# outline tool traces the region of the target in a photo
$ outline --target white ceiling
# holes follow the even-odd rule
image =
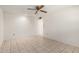
[[[21,13],[34,14],[35,12],[35,10],[27,10],[27,8],[35,8],[35,5],[0,5],[0,8],[2,8],[4,12],[13,13]],[[66,6],[62,5],[63,6],[59,5],[45,5],[44,10],[45,10],[49,13],[50,11],[50,13],[60,9],[65,8],[71,7],[73,6],[64,5]]]
[[[27,10],[27,8],[34,8],[35,5],[0,5],[0,9],[1,7],[4,12],[13,13],[27,13],[31,12],[31,13],[36,11],[32,10]]]
[[[19,12],[26,11],[27,11],[27,8],[34,8],[36,6],[34,5],[0,5],[0,9],[1,8],[6,12],[18,12],[21,11]],[[65,7],[69,7],[67,6],[61,5],[63,6],[59,5],[45,5],[44,9],[47,10],[52,10]],[[31,11],[31,10],[30,9],[30,11]]]

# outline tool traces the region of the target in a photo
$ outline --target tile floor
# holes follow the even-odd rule
[[[4,40],[0,48],[0,52],[3,53],[78,53],[79,51],[79,47],[77,47],[66,44],[53,40],[49,39],[36,36],[37,37],[20,38],[19,38],[8,40]]]

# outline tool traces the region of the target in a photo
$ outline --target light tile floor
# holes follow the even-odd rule
[[[78,53],[79,51],[79,47],[77,47],[66,44],[53,40],[49,39],[36,36],[36,37],[23,38],[19,38],[8,40],[4,40],[0,48],[0,52],[3,53]]]

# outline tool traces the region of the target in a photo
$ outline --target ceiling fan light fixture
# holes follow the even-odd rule
[[[39,19],[42,19],[42,17],[39,17]]]

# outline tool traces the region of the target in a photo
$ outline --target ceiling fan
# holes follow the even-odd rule
[[[40,12],[47,13],[47,11],[41,9],[45,7],[44,5],[38,5],[36,6],[34,7],[36,8],[28,8],[28,10],[36,10],[35,15],[40,11]]]

